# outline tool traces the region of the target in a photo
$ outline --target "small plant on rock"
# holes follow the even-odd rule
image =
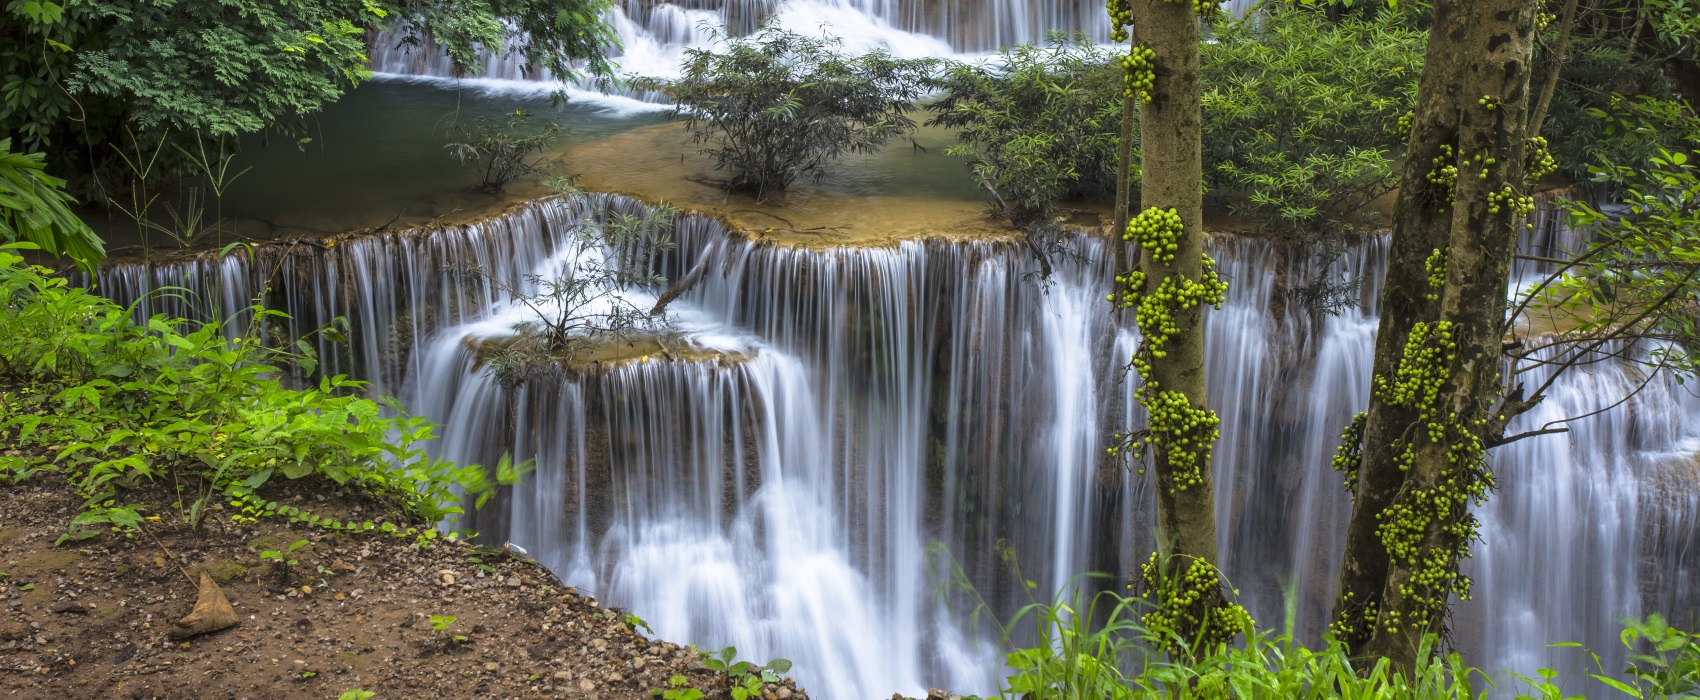
[[[682,675],[674,675],[669,679],[667,687],[650,690],[651,695],[658,697],[664,700],[698,700],[704,696],[703,692],[691,686],[687,678]]]
[[[262,550],[259,556],[263,562],[273,562],[278,575],[279,579],[287,582],[291,578],[292,568],[298,564],[298,560],[287,557],[299,549],[309,544],[308,540],[298,540],[288,545],[285,551],[271,550]]]
[[[712,670],[724,673],[731,685],[730,693],[733,700],[749,700],[762,697],[763,685],[780,682],[781,676],[791,668],[792,664],[789,660],[781,658],[771,660],[764,666],[759,666],[750,662],[736,660],[736,648],[728,646],[716,654],[708,654],[703,664]]]
[[[456,620],[456,616],[448,615],[439,616],[430,616],[429,620],[432,624],[432,629],[442,635],[444,639],[445,646],[451,646],[468,642],[467,636],[451,632],[450,629]]]

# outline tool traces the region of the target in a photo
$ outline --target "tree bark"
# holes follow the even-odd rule
[[[1142,103],[1140,117],[1142,183],[1140,206],[1178,212],[1182,226],[1172,261],[1166,265],[1156,255],[1142,254],[1139,266],[1145,277],[1144,294],[1155,294],[1163,281],[1171,276],[1196,282],[1204,280],[1202,212],[1202,95],[1199,24],[1190,3],[1165,0],[1133,0],[1133,41],[1153,51],[1154,77],[1151,101]],[[1158,535],[1180,562],[1196,558],[1214,566],[1217,560],[1217,540],[1210,464],[1201,465],[1201,482],[1188,486],[1179,482],[1169,460],[1174,447],[1160,440],[1152,442],[1158,497]],[[1148,382],[1185,396],[1192,409],[1204,410],[1207,403],[1201,306],[1173,313],[1177,332],[1167,340],[1162,357],[1151,358]]]
[[[1396,371],[1406,339],[1417,322],[1437,316],[1438,302],[1430,299],[1425,263],[1434,249],[1447,247],[1453,210],[1449,199],[1438,193],[1428,180],[1437,158],[1447,162],[1446,150],[1455,147],[1463,101],[1460,80],[1464,66],[1468,0],[1437,0],[1426,55],[1399,192],[1395,207],[1387,276],[1382,293],[1379,325],[1372,369],[1374,376],[1388,376]],[[1372,631],[1363,616],[1379,608],[1389,560],[1377,534],[1378,515],[1385,510],[1405,479],[1395,460],[1400,454],[1392,446],[1407,426],[1417,421],[1418,412],[1408,407],[1389,405],[1372,396],[1363,430],[1355,484],[1347,484],[1354,494],[1354,508],[1349,524],[1334,615],[1334,633],[1354,651],[1369,641]]]
[[[1537,0],[1450,0],[1437,3],[1437,23],[1429,44],[1430,66],[1419,89],[1419,109],[1395,222],[1395,269],[1406,268],[1388,280],[1375,365],[1377,389],[1365,427],[1358,487],[1337,611],[1343,639],[1360,653],[1388,658],[1400,669],[1413,668],[1424,635],[1443,633],[1449,597],[1468,591],[1458,567],[1475,533],[1468,506],[1492,484],[1485,468],[1483,428],[1502,393],[1499,366],[1509,270],[1526,190],[1524,174],[1531,97],[1529,81]],[[1418,150],[1445,144],[1455,149],[1456,178],[1430,179],[1435,162]],[[1401,399],[1382,385],[1432,379],[1432,397],[1420,389]],[[1434,348],[1434,354],[1414,362],[1408,349]],[[1376,614],[1364,615],[1363,603],[1374,603]],[[1410,269],[1420,255],[1425,264]]]

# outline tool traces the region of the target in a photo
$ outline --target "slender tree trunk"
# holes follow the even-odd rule
[[[1503,392],[1499,372],[1502,326],[1512,252],[1529,200],[1524,179],[1530,103],[1529,71],[1533,50],[1533,18],[1539,0],[1444,0],[1437,4],[1437,23],[1430,39],[1430,66],[1426,68],[1395,223],[1395,275],[1389,278],[1375,365],[1375,393],[1364,428],[1355,507],[1349,532],[1335,632],[1362,654],[1390,658],[1398,668],[1413,668],[1423,636],[1444,632],[1446,608],[1453,596],[1467,597],[1469,584],[1458,567],[1476,533],[1469,505],[1484,498],[1492,482],[1485,461],[1484,427]],[[1440,162],[1420,151],[1439,151]],[[1428,247],[1422,266],[1411,268]]]
[[[1152,458],[1157,494],[1159,551],[1167,555],[1149,562],[1142,574],[1157,607],[1145,620],[1148,626],[1167,629],[1210,646],[1230,639],[1249,623],[1243,609],[1226,602],[1217,570],[1217,543],[1210,456],[1217,435],[1215,414],[1208,410],[1204,356],[1203,305],[1220,303],[1224,288],[1205,255],[1202,222],[1202,96],[1199,23],[1191,2],[1132,0],[1134,55],[1147,59],[1137,74],[1150,80],[1148,89],[1134,93],[1141,102],[1141,213],[1128,229],[1131,240],[1142,248],[1138,268],[1124,277],[1124,303],[1136,306],[1144,341],[1133,363],[1144,379],[1138,398],[1151,415],[1144,441]],[[1183,609],[1177,601],[1191,601]]]
[[[1132,143],[1134,139],[1136,121],[1138,117],[1136,97],[1123,97],[1118,152],[1116,194],[1111,239],[1116,251],[1116,270],[1129,270],[1130,262],[1127,258],[1127,247],[1119,242],[1120,237],[1125,234],[1131,215],[1131,193]]]
[[[1568,48],[1579,4],[1578,0],[1568,0],[1562,12],[1557,42],[1547,58],[1547,72],[1534,106],[1530,114],[1528,125],[1529,137],[1534,138],[1540,135],[1544,120],[1550,108],[1567,56]]]
[[[1141,206],[1148,209],[1175,210],[1182,225],[1172,263],[1164,264],[1158,255],[1141,255],[1140,268],[1146,275],[1146,294],[1155,294],[1164,280],[1174,276],[1197,282],[1203,278],[1202,179],[1202,94],[1199,26],[1190,3],[1165,0],[1133,0],[1135,41],[1155,52],[1153,99],[1143,104],[1140,116],[1142,145]],[[1169,446],[1159,443],[1154,451],[1159,488],[1159,531],[1174,544],[1174,553],[1215,562],[1217,553],[1213,498],[1208,464],[1199,470],[1202,483],[1180,490],[1168,462]],[[1164,357],[1152,358],[1150,380],[1166,391],[1183,393],[1193,407],[1203,409],[1207,401],[1201,307],[1174,313],[1176,332],[1165,344]]]

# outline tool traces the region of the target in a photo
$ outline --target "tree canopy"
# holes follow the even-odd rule
[[[113,162],[114,148],[140,133],[189,132],[216,137],[276,129],[290,134],[300,130],[306,117],[368,78],[366,47],[379,30],[394,29],[399,41],[418,47],[440,46],[463,71],[478,65],[481,51],[516,55],[566,80],[583,72],[606,78],[614,71],[604,56],[617,45],[617,37],[602,19],[610,0],[489,0],[469,4],[404,0],[7,0],[0,12],[0,134],[12,136],[20,151],[47,153],[49,167],[80,175],[74,186],[100,190],[102,172]]]

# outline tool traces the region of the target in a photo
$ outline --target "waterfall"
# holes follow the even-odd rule
[[[258,246],[252,254],[107,265],[96,278],[101,292],[151,311],[206,315],[211,298],[228,312],[262,296],[293,317],[272,327],[273,340],[319,343],[328,371],[351,373],[442,425],[435,455],[488,465],[507,452],[537,469],[465,523],[493,542],[512,541],[532,552],[564,580],[647,619],[661,637],[711,648],[736,644],[743,659],[793,658],[799,679],[819,698],[863,698],[935,687],[990,693],[1002,659],[988,627],[968,624],[971,599],[1005,617],[1031,599],[1045,600],[1088,571],[1127,576],[1151,549],[1151,484],[1103,453],[1110,434],[1143,424],[1124,365],[1138,337],[1104,302],[1112,275],[1107,244],[1083,235],[1065,241],[1051,280],[1041,280],[1029,252],[1009,241],[909,241],[887,248],[802,250],[729,234],[707,216],[682,215],[661,268],[672,280],[700,267],[701,279],[668,308],[675,333],[698,352],[610,362],[552,379],[505,386],[478,360],[481,343],[505,335],[525,314],[498,288],[449,273],[449,262],[472,261],[511,284],[555,268],[566,222],[596,222],[643,206],[621,196],[593,195],[533,202],[481,223]],[[1700,399],[1661,379],[1621,409],[1573,423],[1571,434],[1526,440],[1490,452],[1501,486],[1479,513],[1484,539],[1467,565],[1477,596],[1456,606],[1456,636],[1474,664],[1529,673],[1554,657],[1548,643],[1582,641],[1619,669],[1618,618],[1656,612],[1686,620],[1695,615],[1700,515]],[[1215,462],[1222,567],[1260,624],[1280,629],[1291,596],[1299,637],[1314,643],[1326,626],[1351,501],[1328,459],[1349,417],[1365,407],[1387,238],[1370,238],[1333,263],[1331,274],[1364,278],[1363,304],[1328,318],[1291,305],[1282,281],[1312,276],[1306,256],[1267,241],[1215,235],[1209,245],[1232,289],[1224,308],[1206,315],[1211,401],[1224,420]],[[1512,428],[1524,430],[1609,405],[1640,383],[1632,366],[1604,363],[1561,377],[1544,403]],[[310,332],[340,315],[353,326],[346,345]],[[976,597],[945,585],[956,566],[974,586]],[[191,290],[175,297],[147,293],[167,285]]]
[[[1102,0],[682,0],[676,3],[653,0],[625,0],[617,3],[606,18],[623,48],[609,58],[619,66],[618,73],[658,77],[676,77],[687,49],[712,48],[714,35],[746,34],[765,22],[807,34],[825,33],[843,40],[846,49],[859,52],[882,48],[900,57],[935,57],[982,54],[1018,44],[1043,42],[1051,31],[1082,33],[1101,43],[1109,41],[1111,26]],[[381,75],[444,79],[457,77],[445,51],[427,41],[416,47],[402,44],[403,31],[380,32],[371,39],[368,54],[371,69]],[[529,84],[550,90],[556,78],[509,53],[485,51],[481,68],[463,77],[481,86],[516,88]],[[1252,7],[1252,0],[1230,0],[1222,6],[1236,15]],[[574,92],[584,98],[594,93],[586,83]]]

